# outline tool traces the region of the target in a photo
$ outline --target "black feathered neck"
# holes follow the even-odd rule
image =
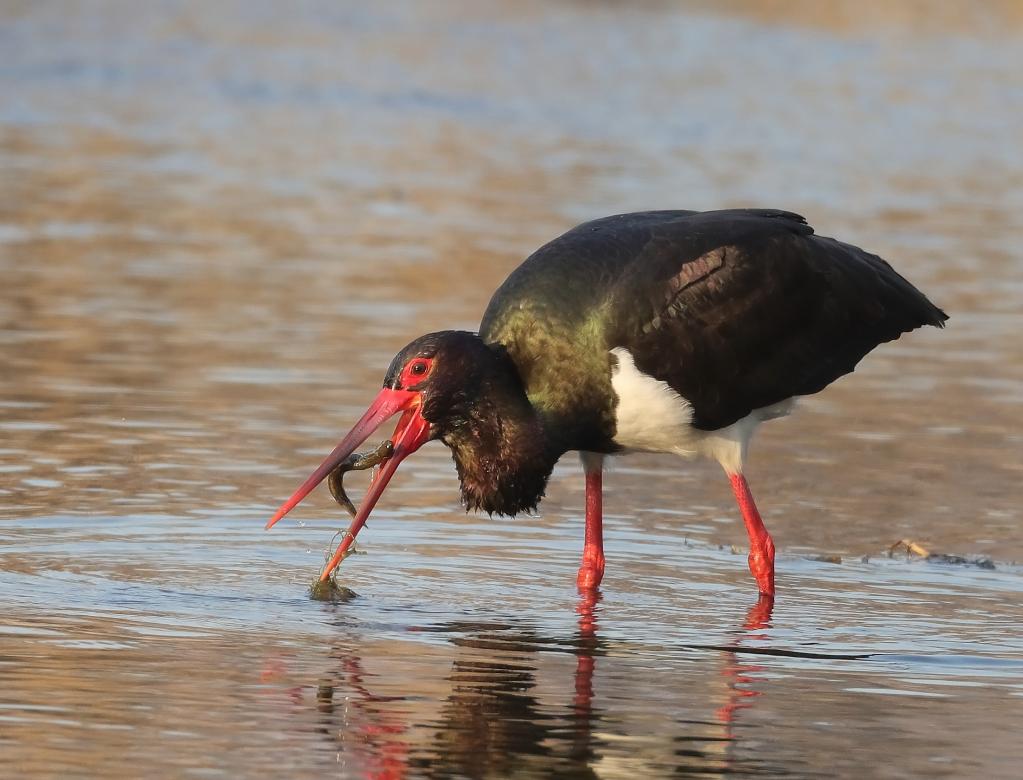
[[[559,456],[549,450],[543,428],[537,415],[523,395],[521,403],[497,390],[480,394],[468,405],[467,412],[443,439],[452,451],[461,486],[462,500],[467,509],[509,515],[535,509],[544,495],[547,481]]]

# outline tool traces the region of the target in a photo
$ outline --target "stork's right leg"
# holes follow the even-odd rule
[[[757,582],[762,594],[773,597],[775,593],[774,572],[775,545],[760,516],[747,483],[742,473],[729,473],[728,475],[746,527],[750,543],[750,549],[748,560],[750,570]]]

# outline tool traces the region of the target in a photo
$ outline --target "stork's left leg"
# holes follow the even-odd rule
[[[775,592],[774,577],[775,545],[760,516],[747,483],[742,473],[729,473],[728,475],[746,527],[750,543],[750,550],[748,558],[749,567],[758,584],[760,592],[765,595],[773,597]]]
[[[577,576],[577,586],[581,589],[593,589],[599,585],[603,577],[605,565],[602,534],[602,473],[603,455],[589,452],[581,452],[581,458],[584,466],[586,490],[586,514],[584,547],[581,564]]]

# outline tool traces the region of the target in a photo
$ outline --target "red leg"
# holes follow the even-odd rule
[[[774,576],[774,567],[775,547],[772,539],[763,522],[757,509],[748,485],[743,475],[741,473],[728,475],[746,526],[750,542],[750,549],[748,560],[750,570],[757,581],[761,594],[773,597],[775,593]]]
[[[584,546],[581,565],[577,577],[577,586],[581,589],[595,589],[600,583],[604,574],[605,562],[602,533],[602,455],[591,453],[583,453],[583,460],[586,483],[586,513]]]

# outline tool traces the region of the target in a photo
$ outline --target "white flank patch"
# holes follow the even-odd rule
[[[639,371],[630,352],[622,346],[611,351],[618,363],[612,370],[612,386],[617,397],[615,442],[626,449],[656,452],[678,452],[691,439],[694,430],[691,425],[693,411],[690,403],[667,384]]]
[[[618,362],[612,371],[612,386],[617,397],[615,442],[627,450],[671,453],[688,457],[702,456],[717,460],[728,473],[741,473],[752,433],[760,422],[789,414],[794,402],[791,398],[774,405],[757,410],[727,427],[713,431],[704,431],[692,427],[693,410],[691,404],[667,384],[639,371],[630,352],[621,346],[611,350]]]

